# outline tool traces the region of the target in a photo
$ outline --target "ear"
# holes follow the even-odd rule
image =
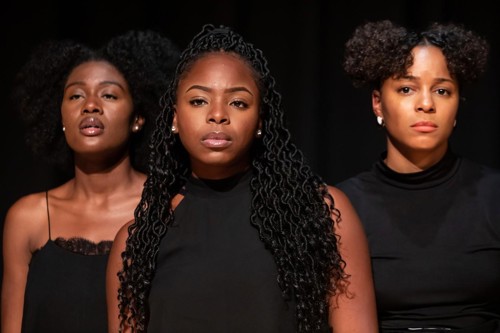
[[[174,114],[172,124],[172,126],[176,126],[174,127],[178,128],[177,123],[177,117],[176,104],[174,104],[173,107]]]
[[[132,132],[134,132],[135,133],[140,131],[144,125],[146,120],[145,119],[142,115],[136,115],[132,124]]]
[[[372,93],[372,109],[375,115],[376,116],[384,118],[383,117],[381,97],[381,94],[379,90],[373,90]]]
[[[257,130],[255,132],[255,136],[253,136],[257,139],[260,139],[262,136],[262,122],[259,118],[258,127],[257,125]]]

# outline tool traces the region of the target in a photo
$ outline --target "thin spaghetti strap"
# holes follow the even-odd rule
[[[47,210],[48,226],[49,236],[49,240],[51,240],[51,235],[50,218],[49,210],[48,195],[48,191],[46,191],[46,206]]]

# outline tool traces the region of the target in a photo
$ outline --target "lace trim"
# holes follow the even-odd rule
[[[59,237],[53,241],[57,246],[74,253],[85,255],[106,255],[110,252],[113,241],[107,240],[101,241],[98,243],[93,242],[84,238],[75,237],[67,239]]]

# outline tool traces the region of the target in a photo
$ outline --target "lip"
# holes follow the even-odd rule
[[[420,121],[412,125],[411,126],[411,127],[419,132],[426,133],[432,132],[436,130],[437,130],[438,126],[434,123],[430,121]]]
[[[86,136],[96,136],[102,134],[104,130],[104,126],[100,119],[95,117],[86,117],[80,122],[79,127],[80,133],[81,133]]]
[[[232,144],[232,140],[230,136],[223,132],[215,131],[207,134],[202,137],[201,142],[205,147],[213,149],[220,148],[225,148],[231,145]]]

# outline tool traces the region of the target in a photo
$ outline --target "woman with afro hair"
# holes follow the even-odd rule
[[[65,333],[89,332],[102,333],[107,332],[107,318],[105,284],[106,265],[112,242],[118,229],[133,218],[133,212],[139,202],[146,176],[144,172],[151,129],[161,108],[160,101],[178,59],[179,51],[169,39],[154,31],[130,31],[114,38],[101,48],[96,50],[71,40],[46,42],[34,51],[30,59],[19,73],[14,91],[14,100],[26,124],[27,142],[34,152],[54,163],[71,179],[60,186],[22,197],[9,210],[5,219],[3,247],[4,270],[3,275],[1,332],[6,333],[60,332]]]
[[[366,239],[355,211],[343,193],[325,183],[306,163],[302,153],[292,141],[285,122],[279,94],[262,52],[229,28],[205,25],[185,49],[165,97],[165,108],[159,118],[153,137],[149,171],[141,201],[135,213],[135,220],[122,227],[115,239],[108,264],[107,286],[110,332],[211,332],[224,333],[333,332],[368,333],[377,332],[374,295]]]
[[[386,149],[370,170],[337,184],[348,196],[359,214],[368,238],[372,260],[377,306],[381,332],[434,332],[487,333],[500,332],[500,210],[500,172],[473,162],[454,153],[449,143],[449,139],[457,123],[459,104],[467,84],[471,84],[484,72],[489,48],[488,43],[479,35],[455,23],[434,23],[422,31],[411,31],[388,20],[368,23],[358,27],[346,45],[344,68],[356,86],[366,85],[372,89],[371,97],[373,113],[386,138]]]

